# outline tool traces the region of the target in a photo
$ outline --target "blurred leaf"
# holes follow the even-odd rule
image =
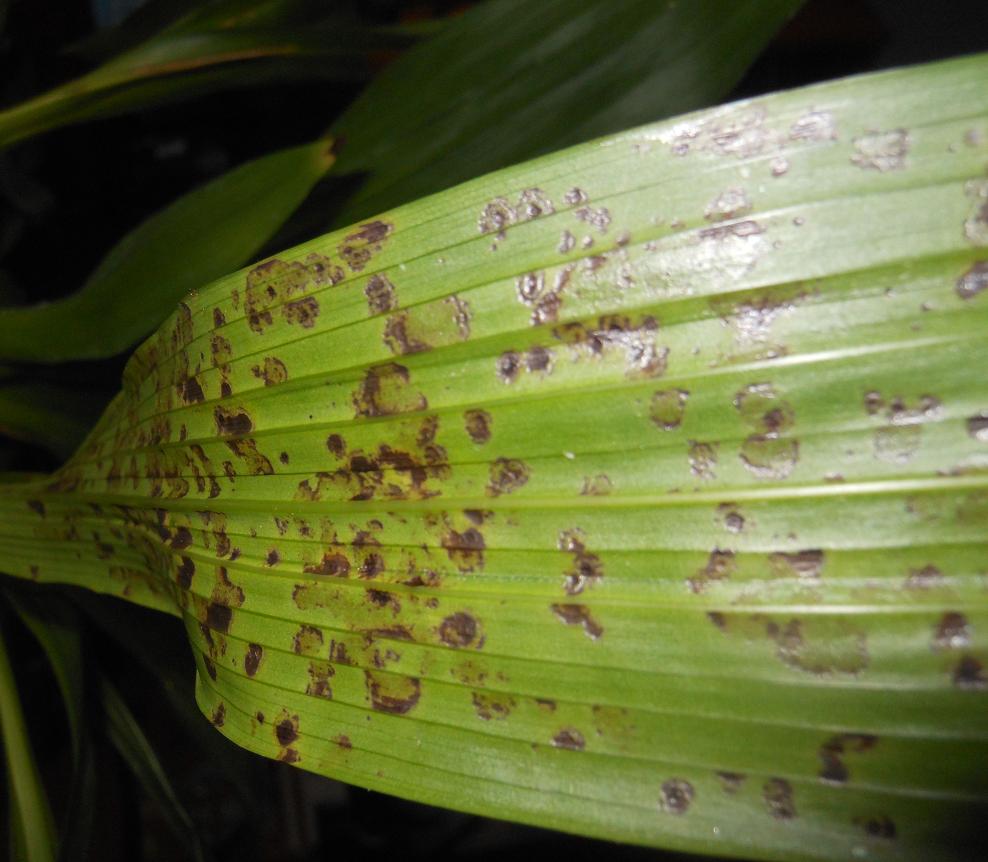
[[[0,434],[44,447],[61,459],[67,458],[81,443],[99,414],[100,402],[93,394],[83,390],[35,380],[26,380],[7,370],[0,369]],[[0,309],[0,318],[11,309]],[[20,309],[14,314],[23,314]]]
[[[110,740],[138,781],[146,794],[158,805],[175,835],[182,840],[194,859],[203,861],[204,855],[200,838],[190,817],[184,806],[178,798],[155,753],[130,709],[110,681],[104,677],[101,681],[101,699],[107,722],[107,730]]]
[[[330,140],[325,139],[271,154],[244,164],[182,197],[132,231],[110,253],[78,292],[60,300],[25,308],[0,308],[0,359],[55,363],[71,359],[103,358],[122,352],[158,325],[182,296],[249,260],[286,219],[333,163]],[[12,396],[7,409],[12,415],[21,402]],[[42,411],[46,396],[39,395],[32,407]],[[51,430],[61,438],[60,428]]]
[[[77,454],[50,478],[0,488],[0,564],[18,577],[85,586],[181,617],[197,661],[197,702],[223,735],[256,753],[391,795],[594,836],[686,851],[775,860],[951,860],[984,859],[988,745],[988,451],[988,243],[988,54],[764,96],[613,135],[472,181],[289,250],[198,290],[129,359],[121,391]]]
[[[342,144],[337,169],[341,173],[369,174],[364,184],[334,221],[338,227],[504,166],[613,131],[712,104],[729,92],[779,27],[801,4],[802,0],[692,0],[688,3],[666,0],[488,0],[448,24],[440,35],[409,51],[379,75],[332,127]]]
[[[415,38],[414,33],[397,28],[368,28],[339,14],[333,5],[307,0],[215,0],[198,7],[145,41],[87,74],[31,100],[0,112],[0,149],[32,135],[82,120],[110,116],[177,98],[274,81],[307,79],[362,80],[369,76],[373,52],[405,46]]]
[[[11,850],[13,862],[55,862],[57,845],[49,803],[34,759],[17,688],[3,636],[0,630],[0,731],[10,791]]]
[[[84,858],[90,849],[96,792],[96,774],[88,723],[86,719],[85,674],[79,618],[73,607],[56,594],[47,594],[43,602],[37,592],[7,589],[5,593],[7,600],[43,648],[51,666],[62,697],[69,723],[73,760],[72,777],[67,799],[64,819],[60,827],[59,858],[67,861]]]
[[[72,607],[63,602],[58,595],[51,596],[42,604],[36,595],[7,590],[4,595],[22,621],[42,647],[51,666],[62,697],[69,723],[74,761],[78,764],[84,733],[84,677],[79,620]]]

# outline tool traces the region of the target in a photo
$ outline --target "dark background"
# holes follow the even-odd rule
[[[215,733],[195,711],[192,689],[194,670],[180,623],[129,606],[121,615],[112,599],[79,596],[86,613],[86,656],[115,680],[136,713],[215,861],[358,859],[496,859],[560,854],[565,859],[670,860],[684,856],[605,843],[449,812],[356,789],[247,754]],[[233,92],[54,131],[0,155],[0,297],[20,302],[49,299],[75,290],[120,237],[150,213],[203,182],[248,159],[316,137],[359,91],[333,83],[273,86]],[[846,75],[988,50],[988,3],[980,0],[810,0],[758,60],[731,96],[738,98]],[[91,5],[83,0],[14,0],[6,29],[0,36],[0,104],[13,104],[86,70],[85,64],[64,49],[93,32]],[[97,739],[97,810],[91,859],[155,862],[190,858],[167,825],[163,811],[144,794],[110,744]],[[5,617],[4,622],[36,748],[56,813],[63,804],[70,773],[68,738],[57,689],[32,639]],[[97,363],[78,363],[51,370],[52,379],[97,381],[105,401],[116,391],[124,358]],[[366,0],[363,14],[386,23],[410,12],[435,16],[453,13],[470,3]],[[24,443],[0,448],[0,469],[48,470],[58,466],[43,449]],[[250,119],[260,113],[278,116],[280,122],[258,124]],[[12,178],[31,176],[28,188]],[[317,104],[321,110],[292,110]]]

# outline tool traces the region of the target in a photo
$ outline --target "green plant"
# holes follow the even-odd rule
[[[983,356],[988,233],[988,55],[840,81],[716,108],[610,135],[376,214],[382,208],[464,177],[444,158],[458,138],[412,103],[414,75],[454,43],[458,32],[450,28],[387,72],[349,113],[355,127],[333,167],[373,173],[338,218],[357,221],[193,291],[128,361],[123,388],[74,456],[51,476],[23,478],[0,488],[2,567],[17,577],[86,587],[183,617],[196,656],[198,705],[221,732],[248,750],[400,796],[591,835],[701,852],[769,859],[969,858],[980,838],[986,730],[985,388],[971,370]],[[110,355],[151,326],[118,298],[149,260],[167,259],[189,214],[223,212],[226,179],[215,181],[211,206],[180,202],[131,238],[79,295],[56,307],[0,311],[1,354],[11,361]],[[316,181],[337,156],[326,140],[273,159],[302,186]],[[58,315],[91,321],[58,357],[19,334],[59,326]],[[646,8],[709,25],[723,7],[685,13],[674,4],[627,4],[631,32]],[[406,122],[437,144],[400,153],[385,131]],[[246,261],[275,230],[273,218],[227,249]],[[197,282],[217,277],[209,235],[191,252]],[[519,6],[497,2],[466,16],[463,33]],[[165,264],[148,288],[166,306],[176,273]],[[767,35],[794,4],[758,4]],[[586,38],[609,7],[587,2]],[[564,4],[546,4],[542,27],[557,28]],[[535,148],[572,132],[534,128]],[[632,75],[605,52],[600,75]],[[609,104],[595,123],[627,116]],[[305,190],[285,196],[285,218]],[[375,85],[398,95],[374,103]]]

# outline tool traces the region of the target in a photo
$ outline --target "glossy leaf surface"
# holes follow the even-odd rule
[[[988,599],[984,571],[988,507],[988,391],[981,376],[988,311],[988,54],[783,93],[643,127],[494,174],[327,235],[197,291],[131,359],[121,393],[80,451],[52,479],[0,489],[3,565],[15,575],[88,586],[183,616],[199,661],[199,706],[223,734],[250,750],[366,787],[450,807],[637,843],[760,859],[967,859],[983,839],[988,745]]]
[[[450,24],[435,38],[412,49],[378,76],[332,128],[342,143],[338,171],[367,176],[365,181],[334,220],[339,227],[506,165],[634,125],[708,106],[724,99],[782,24],[801,6],[801,0],[694,0],[688,4],[669,0],[494,0],[480,4]]]

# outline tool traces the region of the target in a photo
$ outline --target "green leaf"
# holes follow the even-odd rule
[[[322,140],[273,153],[242,165],[182,197],[134,229],[110,253],[80,290],[63,299],[26,308],[0,308],[0,355],[2,359],[52,363],[75,359],[95,359],[119,354],[159,324],[184,294],[249,260],[288,217],[333,163],[330,141]],[[32,406],[13,395],[8,399],[9,411],[45,408],[41,393]]]
[[[120,694],[108,679],[103,677],[101,681],[101,700],[106,717],[109,739],[148,796],[156,803],[176,836],[181,838],[193,859],[203,860],[203,852],[199,835],[185,807],[177,796],[154,751],[135,717]]]
[[[365,787],[448,807],[638,844],[766,860],[965,860],[984,856],[982,817],[988,798],[988,597],[983,566],[988,539],[988,388],[978,370],[988,358],[988,54],[753,99],[621,133],[484,177],[325,236],[213,283],[187,299],[129,361],[122,390],[78,453],[50,479],[0,487],[0,559],[12,575],[85,586],[182,617],[197,657],[199,706],[221,732],[248,750]]]
[[[376,50],[401,47],[413,40],[415,34],[398,29],[370,29],[347,18],[325,4],[306,0],[217,0],[202,5],[148,39],[87,74],[28,101],[0,112],[0,148],[48,130],[89,119],[113,116],[135,108],[143,108],[178,98],[275,81],[301,79],[362,80],[369,76],[369,55]]]
[[[729,92],[779,27],[801,4],[801,0],[748,0],[727,4],[717,0],[694,0],[688,4],[671,0],[488,0],[449,24],[438,37],[410,50],[375,79],[332,127],[342,143],[338,168],[341,173],[368,174],[366,181],[334,221],[341,226],[506,165],[636,124],[713,104]]]
[[[54,862],[56,855],[56,841],[50,808],[33,755],[18,691],[2,634],[0,632],[0,728],[9,789],[11,829],[11,847],[12,857],[25,862]]]

